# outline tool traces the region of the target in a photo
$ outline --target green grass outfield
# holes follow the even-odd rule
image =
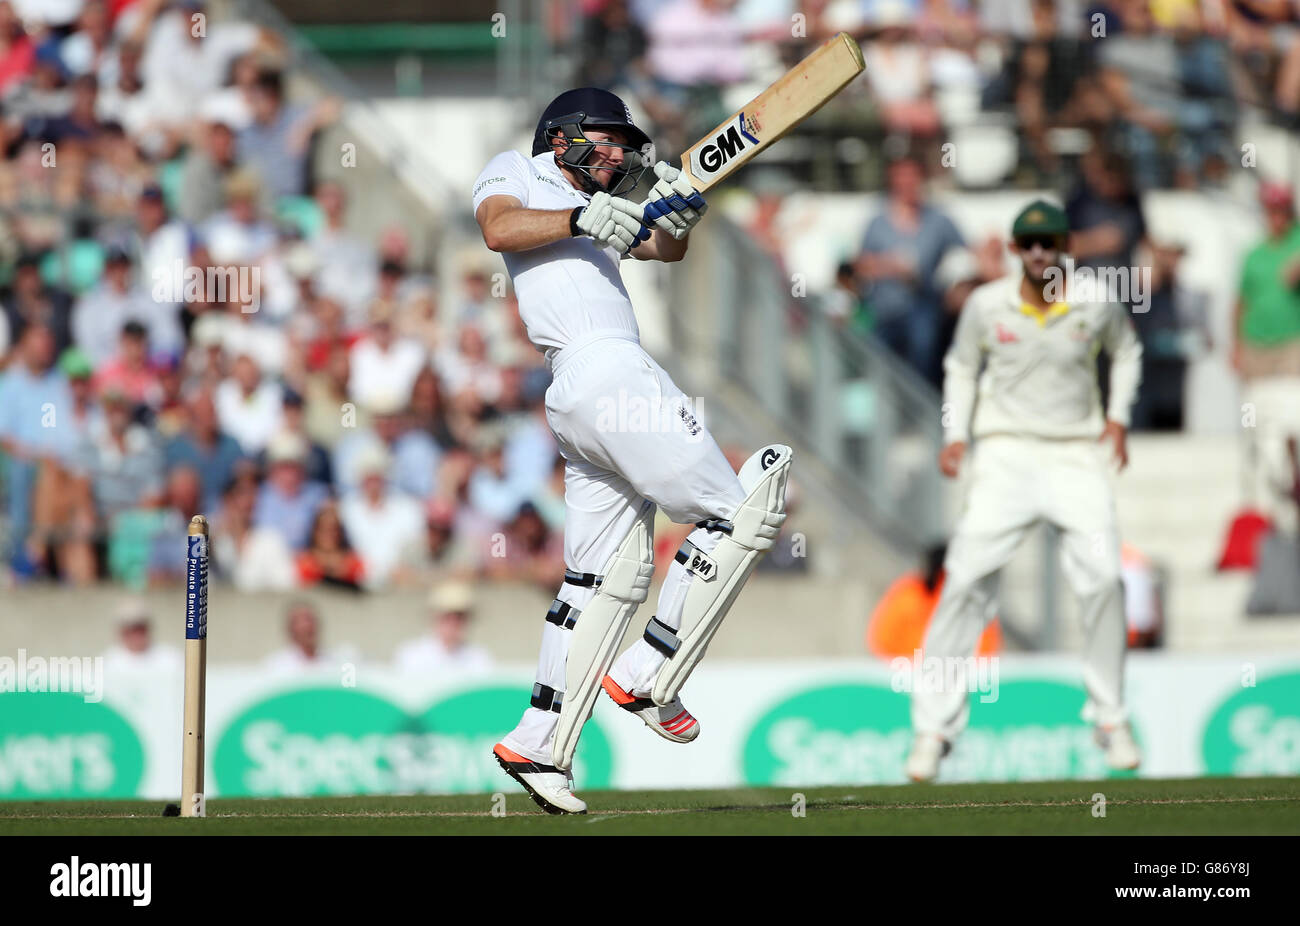
[[[520,789],[503,779],[506,814],[493,816],[493,795],[212,800],[205,819],[163,818],[163,802],[125,801],[0,803],[0,835],[531,835],[927,835],[1219,835],[1300,834],[1300,778],[1249,778],[1172,780],[1109,779],[1104,781],[906,786],[884,786],[582,793],[590,808],[586,816],[552,817],[542,813]],[[1106,796],[1105,817],[1094,816],[1093,794]],[[792,814],[796,791],[806,796],[805,816]]]

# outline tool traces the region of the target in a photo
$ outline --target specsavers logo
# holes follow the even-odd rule
[[[744,778],[750,785],[813,785],[895,783],[905,780],[903,765],[911,742],[910,699],[882,685],[846,684],[805,690],[788,698],[759,719],[746,738],[743,755]],[[946,780],[1022,780],[1108,777],[1103,753],[1093,740],[1093,728],[1079,718],[1085,695],[1081,687],[1048,680],[1002,681],[997,703],[984,705],[973,695],[971,723],[944,764],[941,775]]]
[[[135,797],[144,769],[144,749],[133,728],[114,710],[101,702],[86,702],[81,695],[59,692],[0,693],[0,799],[120,798]]]
[[[493,744],[516,723],[528,694],[510,686],[470,690],[440,701],[416,717],[380,696],[351,689],[305,689],[278,695],[253,705],[231,723],[220,737],[212,760],[217,788],[223,796],[324,795],[416,793],[473,793],[499,789],[506,784],[490,754]],[[593,788],[609,787],[613,759],[607,738],[593,720],[584,731],[574,770],[578,785]]]
[[[1260,679],[1254,687],[1243,688],[1224,701],[1214,712],[1205,729],[1202,751],[1207,773],[1217,775],[1300,775],[1300,671]]]

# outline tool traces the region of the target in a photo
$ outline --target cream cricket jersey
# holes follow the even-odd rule
[[[590,237],[575,237],[526,251],[502,254],[516,291],[520,315],[532,343],[551,358],[556,350],[596,330],[625,332],[639,341],[639,331],[633,309],[619,272],[620,253],[613,248],[600,248]],[[569,211],[590,201],[589,196],[571,186],[548,151],[529,159],[517,151],[508,151],[493,157],[473,186],[473,210],[490,196],[507,195],[530,209]]]
[[[1095,359],[1099,350],[1105,350],[1111,357],[1109,406],[1105,417],[1126,426],[1140,379],[1142,350],[1124,306],[1105,303],[1056,303],[1042,315],[1024,303],[1019,292],[1021,274],[1014,274],[974,289],[962,309],[953,342],[944,360],[945,442],[962,441],[994,434],[1011,434],[1055,438],[1097,438],[1103,427]]]

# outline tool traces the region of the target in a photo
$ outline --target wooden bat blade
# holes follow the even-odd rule
[[[855,40],[846,33],[838,33],[685,152],[682,157],[682,168],[697,191],[707,191],[817,110],[865,69],[862,53]]]

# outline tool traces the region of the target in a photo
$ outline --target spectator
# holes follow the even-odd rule
[[[88,166],[86,180],[91,201],[100,217],[99,235],[112,240],[126,240],[130,234],[133,215],[141,193],[151,179],[151,170],[119,123],[111,122],[103,125],[97,139],[95,155]]]
[[[1178,279],[1178,268],[1187,248],[1180,243],[1154,243],[1152,247],[1152,289],[1148,311],[1133,313],[1134,327],[1143,345],[1141,385],[1131,416],[1131,427],[1136,430],[1182,430],[1184,426],[1184,398],[1186,374],[1191,358],[1211,346],[1208,323],[1209,293],[1187,287]]]
[[[225,208],[204,221],[200,228],[200,234],[212,255],[219,263],[249,265],[257,263],[275,248],[276,234],[274,226],[262,218],[259,209],[261,190],[257,176],[249,170],[236,170],[228,175],[224,184]]]
[[[111,531],[116,516],[133,509],[156,508],[162,500],[163,486],[162,456],[149,430],[133,421],[131,400],[124,394],[112,389],[102,395],[103,424],[91,433],[89,443],[83,446],[78,468],[87,473],[90,479],[99,522]]]
[[[500,397],[502,386],[500,369],[491,362],[487,352],[487,343],[482,332],[476,325],[466,324],[460,328],[456,345],[447,347],[434,361],[435,369],[454,405],[463,413],[476,419],[482,416],[484,409],[494,404]]]
[[[237,357],[244,353],[253,358],[260,369],[270,378],[286,377],[291,373],[290,354],[288,338],[283,331],[271,324],[265,323],[261,311],[246,310],[245,306],[240,304],[238,296],[228,301],[219,316],[221,320],[220,331],[224,351],[228,356]],[[257,282],[249,276],[248,281],[250,285]],[[232,270],[242,270],[242,268],[228,268]]]
[[[148,184],[141,192],[136,208],[136,232],[133,245],[142,283],[152,295],[161,280],[174,279],[178,268],[184,268],[191,257],[191,234],[183,223],[169,216],[161,187],[156,184]],[[159,331],[155,333],[159,349],[172,350],[176,345]],[[161,304],[156,310],[164,311]],[[173,318],[176,310],[172,305]]]
[[[362,452],[356,466],[360,481],[359,488],[343,498],[340,513],[345,529],[361,554],[364,563],[366,584],[369,589],[402,582],[412,577],[411,566],[425,540],[425,522],[422,507],[414,497],[389,489],[388,476],[392,461],[386,450],[372,445]]]
[[[919,570],[907,573],[895,580],[879,601],[868,622],[866,645],[869,652],[886,662],[895,658],[913,659],[916,651],[922,649],[925,634],[942,590],[944,578],[943,562],[947,546],[941,545],[925,550]],[[1001,634],[995,618],[984,629],[977,648],[977,656],[995,656],[1001,648]]]
[[[95,376],[95,389],[100,392],[113,391],[126,397],[133,407],[159,408],[163,399],[161,379],[158,372],[149,361],[149,337],[145,326],[136,320],[131,320],[122,325],[118,353],[104,364]]]
[[[286,618],[285,627],[289,645],[267,657],[264,668],[272,675],[282,676],[321,671],[341,671],[343,665],[355,661],[356,657],[350,646],[332,650],[324,650],[320,644],[320,620],[314,607],[307,601],[297,601],[290,605]]]
[[[256,26],[238,21],[206,24],[202,30],[194,28],[196,16],[206,15],[202,0],[182,0],[161,13],[159,3],[143,4],[132,38],[145,46],[141,68],[153,112],[152,124],[161,136],[146,141],[158,153],[170,153],[178,142],[185,121],[197,112],[203,101],[219,89],[235,57],[253,48],[260,38]]]
[[[346,388],[351,375],[348,349],[342,344],[336,344],[330,351],[322,369],[307,374],[304,389],[304,430],[311,440],[327,448],[335,448],[349,435],[367,426],[369,419],[365,410],[351,401]],[[338,479],[337,460],[332,469],[333,476]]]
[[[447,411],[443,398],[442,387],[436,375],[430,367],[426,366],[421,369],[413,384],[409,411],[413,428],[429,436],[437,446],[444,448],[453,446],[456,442],[447,421]]]
[[[423,347],[417,342],[397,336],[394,330],[395,310],[392,303],[377,300],[370,305],[368,335],[351,347],[349,393],[352,399],[362,405],[372,404],[379,396],[395,396],[403,408],[409,401],[414,381],[422,367],[429,362]]]
[[[1121,543],[1121,576],[1124,592],[1124,604],[1129,648],[1153,648],[1162,645],[1163,619],[1159,572],[1151,561],[1136,547],[1128,543]]]
[[[433,622],[432,632],[400,646],[394,655],[394,663],[399,672],[435,679],[445,673],[483,673],[492,669],[492,660],[486,650],[466,641],[467,630],[474,611],[473,595],[469,586],[461,582],[449,582],[434,587],[429,596],[429,605]]]
[[[303,397],[293,389],[285,389],[283,393],[283,433],[297,436],[305,443],[307,451],[304,461],[306,479],[329,486],[333,481],[332,465],[328,451],[318,443],[312,440],[305,430],[305,403]]]
[[[455,504],[443,498],[434,497],[426,506],[426,554],[424,565],[430,573],[441,577],[450,574],[472,576],[477,559],[455,532],[457,518]]]
[[[469,480],[468,499],[471,506],[479,513],[497,525],[503,525],[514,517],[519,508],[540,485],[532,480],[520,478],[521,474],[507,470],[505,453],[506,441],[506,430],[498,421],[481,425],[475,446],[478,462]]]
[[[253,121],[240,132],[238,139],[239,160],[259,174],[272,202],[286,196],[295,196],[304,194],[309,147],[315,132],[336,120],[339,110],[338,102],[327,97],[308,109],[287,105],[284,99],[283,75],[279,70],[266,69],[257,74],[249,99]]]
[[[1297,222],[1292,191],[1283,183],[1267,183],[1259,189],[1266,222],[1266,238],[1248,252],[1243,263],[1233,321],[1232,364],[1244,381],[1244,399],[1255,411],[1256,426],[1252,434],[1257,461],[1255,479],[1259,497],[1271,497],[1271,487],[1286,470],[1285,442],[1289,434],[1300,432],[1300,402],[1295,401],[1300,387],[1300,226]]]
[[[203,509],[211,511],[218,507],[222,491],[235,472],[236,465],[244,456],[237,441],[220,430],[211,392],[202,389],[188,400],[184,431],[170,441],[164,448],[164,464],[168,470],[181,466],[191,467],[198,473]]]
[[[323,371],[331,361],[336,349],[341,349],[348,355],[351,349],[365,334],[364,330],[354,331],[348,325],[342,304],[326,296],[319,296],[310,302],[310,317],[303,323],[304,359],[305,372],[309,374]],[[349,362],[347,369],[350,378],[351,367]]]
[[[45,285],[40,273],[41,255],[29,252],[20,255],[14,271],[13,282],[2,298],[5,313],[8,318],[11,339],[16,343],[22,338],[25,329],[30,323],[46,327],[53,336],[55,353],[60,353],[73,343],[71,299],[62,290]]]
[[[656,82],[656,92],[679,110],[688,111],[695,105],[707,111],[698,115],[715,125],[726,113],[714,119],[708,110],[716,110],[720,101],[717,92],[718,88],[737,83],[746,77],[740,25],[731,9],[731,0],[674,0],[664,6],[648,24],[649,38],[648,66]]]
[[[630,14],[626,0],[602,0],[599,6],[583,23],[583,39],[580,47],[584,50],[580,82],[584,86],[602,87],[617,92],[619,88],[636,86],[640,83],[648,41],[646,33]]]
[[[333,500],[324,502],[317,511],[311,527],[310,538],[306,548],[297,556],[298,582],[305,587],[321,584],[357,591],[362,590],[365,571],[361,556],[352,548],[341,520],[337,504]]]
[[[253,518],[254,525],[278,532],[291,550],[300,551],[308,544],[317,509],[329,498],[329,489],[321,483],[307,481],[305,466],[310,448],[306,440],[298,434],[282,431],[270,440],[266,450],[267,478],[260,491]]]
[[[36,569],[76,586],[88,585],[97,578],[98,563],[94,547],[96,528],[94,508],[85,474],[78,469],[78,453],[92,433],[103,426],[103,417],[95,398],[91,379],[92,371],[88,358],[76,348],[70,348],[59,357],[58,367],[67,379],[72,400],[71,408],[64,412],[59,429],[59,452],[42,461],[38,474],[33,499],[33,542],[30,547]]]
[[[942,295],[938,289],[934,273],[948,249],[963,246],[962,238],[950,217],[925,201],[924,189],[925,172],[921,161],[911,156],[899,158],[890,164],[887,178],[888,196],[883,210],[869,223],[857,263],[858,275],[868,283],[866,298],[874,319],[873,334],[924,378],[937,385],[941,380],[938,340],[942,309]]]
[[[1122,32],[1099,43],[1100,83],[1113,108],[1114,117],[1109,132],[1113,146],[1130,159],[1137,187],[1147,189],[1160,185],[1167,175],[1161,162],[1161,141],[1175,132],[1182,104],[1181,75],[1177,49],[1172,35],[1157,32],[1146,3],[1130,3],[1125,10]]]
[[[123,128],[133,144],[148,135],[154,112],[151,97],[146,93],[141,68],[143,51],[139,43],[128,39],[122,43],[101,67],[100,88],[97,99],[97,115],[106,124],[115,123]]]
[[[35,56],[35,47],[25,31],[9,0],[0,0],[0,94],[8,95],[11,89],[27,78],[34,68]]]
[[[397,318],[396,327],[397,336],[402,339],[408,339],[421,345],[428,356],[433,356],[442,348],[444,337],[444,329],[439,314],[438,300],[435,291],[429,287],[421,287],[412,291],[402,307]]]
[[[462,299],[455,318],[455,322],[458,329],[466,325],[479,325],[484,323],[491,310],[491,281],[486,267],[473,258],[465,266],[461,281]]]
[[[293,589],[297,583],[297,573],[292,553],[279,533],[268,528],[258,528],[253,525],[253,513],[257,499],[256,479],[250,476],[236,476],[224,489],[221,507],[213,520],[211,538],[212,562],[217,575],[245,592]]]
[[[497,581],[523,581],[549,593],[564,580],[564,550],[562,532],[551,530],[531,503],[525,501],[504,526],[504,542],[501,546],[500,555],[485,558],[487,578]]]
[[[187,542],[188,528],[192,517],[203,512],[201,482],[197,469],[187,466],[178,466],[167,471],[159,522],[151,540],[148,564],[148,577],[151,584],[164,585],[183,581],[188,569]]]
[[[932,97],[932,81],[927,50],[917,42],[904,5],[896,0],[878,0],[871,24],[873,34],[863,49],[867,78],[887,132],[900,134],[909,139],[934,138],[940,129],[939,115]]]
[[[365,408],[372,427],[359,430],[340,441],[336,448],[333,463],[337,484],[341,492],[348,493],[358,488],[361,478],[359,464],[368,449],[378,448],[391,459],[390,481],[394,488],[417,499],[426,499],[434,493],[436,474],[442,451],[426,431],[411,427],[410,418],[403,403],[391,395],[381,395]]]
[[[152,677],[179,677],[184,667],[183,657],[178,648],[164,644],[154,644],[152,637],[152,619],[149,609],[143,601],[135,598],[122,601],[116,609],[116,619],[118,642],[104,653],[104,672],[108,676],[131,672]]]
[[[32,520],[32,495],[42,461],[58,456],[64,435],[56,425],[60,410],[69,414],[73,403],[66,379],[54,365],[54,337],[49,328],[39,324],[28,324],[18,341],[14,360],[0,377],[0,451],[4,452],[5,480],[9,502],[9,534],[13,541],[9,553],[20,576],[30,576],[33,567],[30,557],[38,551],[28,544]]]
[[[221,430],[235,438],[246,455],[255,455],[262,452],[270,438],[283,427],[283,397],[281,387],[275,381],[264,378],[257,360],[246,351],[235,357],[231,375],[218,386],[214,398]]]
[[[218,114],[205,119],[198,129],[199,137],[196,144],[191,145],[184,162],[177,205],[179,217],[189,225],[196,226],[209,216],[221,210],[228,180],[238,167],[234,128]]]
[[[1260,189],[1260,199],[1265,214],[1267,237],[1245,255],[1234,317],[1233,366],[1248,381],[1267,378],[1300,376],[1300,226],[1297,222],[1292,191],[1285,183],[1266,183]]]
[[[1297,614],[1300,610],[1300,535],[1300,530],[1288,532],[1281,529],[1270,529],[1259,543],[1257,565],[1246,609],[1247,615]],[[1272,488],[1280,490],[1284,503],[1296,505],[1294,523],[1300,526],[1300,439],[1294,433],[1285,439],[1285,453],[1284,480]]]
[[[115,248],[107,252],[104,273],[98,285],[79,299],[73,311],[72,328],[77,346],[89,355],[97,368],[109,363],[114,357],[114,347],[122,347],[119,337],[123,335],[125,325],[130,321],[147,334],[146,342],[161,353],[178,353],[184,346],[174,305],[155,301],[148,292],[132,285],[130,257],[123,250]]]
[[[375,294],[377,261],[373,248],[347,230],[347,198],[343,186],[339,182],[327,180],[316,185],[315,198],[324,221],[309,243],[318,266],[315,283],[317,291],[344,306],[346,319],[355,327],[363,320],[365,310]]]
[[[1071,230],[1069,251],[1077,266],[1096,269],[1133,267],[1135,250],[1146,238],[1146,225],[1140,201],[1132,189],[1125,160],[1117,154],[1095,146],[1085,153],[1080,161],[1081,178],[1066,202],[1065,209]]]

